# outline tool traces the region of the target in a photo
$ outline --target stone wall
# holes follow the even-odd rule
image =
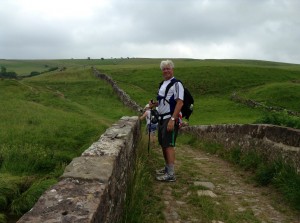
[[[231,95],[230,99],[238,103],[241,103],[253,108],[261,108],[271,112],[286,112],[287,114],[300,117],[300,113],[295,111],[289,110],[284,108],[273,106],[267,106],[262,103],[260,103],[256,101],[251,99],[246,99],[239,96],[236,92]]]
[[[95,76],[104,80],[108,82],[112,87],[114,91],[118,96],[124,105],[134,110],[135,111],[140,112],[144,109],[142,107],[138,105],[135,101],[133,101],[125,91],[118,87],[118,86],[114,80],[109,76],[105,74],[99,72],[97,69],[93,68],[93,71]]]
[[[136,155],[136,148],[140,135],[140,123],[137,116],[133,117],[123,117],[103,134],[98,141],[93,143],[81,156],[74,159],[65,169],[64,173],[58,183],[53,186],[42,195],[32,209],[20,218],[18,223],[28,222],[33,223],[47,223],[70,222],[74,223],[97,222],[105,223],[112,222],[118,222],[122,217],[127,186],[133,172]]]
[[[260,125],[250,124],[240,125],[234,124],[236,125],[213,125],[191,126],[185,127],[181,129],[181,132],[189,133],[194,135],[205,141],[212,141],[224,145],[225,149],[229,150],[233,148],[241,148],[242,152],[253,150],[267,157],[269,161],[273,161],[282,158],[286,163],[291,164],[300,174],[300,130],[272,125]]]

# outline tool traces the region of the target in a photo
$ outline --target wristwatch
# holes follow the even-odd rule
[[[173,117],[170,118],[172,119],[170,120],[175,121],[175,118]]]

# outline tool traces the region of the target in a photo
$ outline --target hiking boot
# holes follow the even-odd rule
[[[157,175],[156,180],[164,182],[175,182],[176,180],[175,175],[170,175],[166,173],[165,174],[161,176],[158,176]]]
[[[166,167],[164,167],[160,169],[155,171],[156,173],[156,175],[162,175],[166,174]]]

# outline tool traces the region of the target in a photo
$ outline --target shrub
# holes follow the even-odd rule
[[[4,73],[0,73],[0,77],[7,78],[17,78],[17,74],[14,72],[6,72]]]
[[[263,162],[263,160],[261,156],[255,151],[250,151],[245,154],[244,153],[240,159],[239,165],[240,164],[245,170],[255,170],[257,169],[259,164]]]
[[[34,71],[32,71],[29,76],[36,76],[40,74],[40,72]]]
[[[230,150],[229,155],[228,157],[229,161],[233,162],[234,164],[238,164],[240,163],[241,155],[242,155],[241,150],[240,148],[234,148]]]
[[[279,113],[266,113],[262,118],[258,119],[255,123],[260,123],[277,125],[282,126],[294,128],[300,129],[300,118],[295,116],[291,116],[283,112]]]
[[[273,179],[273,182],[275,186],[279,188],[280,191],[284,194],[288,201],[289,201],[294,205],[297,210],[300,210],[300,177],[297,173],[295,169],[290,166],[286,164],[281,164],[276,173]]]
[[[259,163],[257,170],[256,169],[255,179],[259,184],[265,186],[271,183],[274,177],[276,172],[275,165],[262,163],[260,165]]]

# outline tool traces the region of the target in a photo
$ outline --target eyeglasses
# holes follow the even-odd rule
[[[168,67],[166,67],[162,69],[163,71],[168,70],[172,70],[172,68]]]

